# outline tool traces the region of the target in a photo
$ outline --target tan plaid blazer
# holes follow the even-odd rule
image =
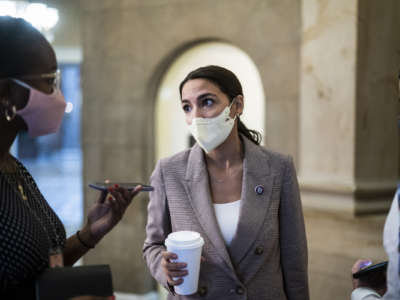
[[[226,246],[218,225],[210,196],[208,176],[202,149],[196,144],[192,148],[170,157],[159,161],[151,177],[151,185],[156,188],[150,195],[150,201],[148,207],[148,220],[146,228],[146,238],[143,249],[144,258],[153,276],[158,282],[167,287],[166,278],[160,266],[161,252],[165,250],[164,241],[170,232],[184,230],[198,231],[205,240],[203,251],[204,260],[201,265],[198,293],[190,296],[181,296],[170,293],[167,299],[205,299],[222,300],[227,299],[270,300],[309,300],[307,268],[307,246],[303,216],[295,168],[290,157],[269,151],[243,137],[245,151],[243,168],[242,199],[238,226],[236,234],[230,246]]]

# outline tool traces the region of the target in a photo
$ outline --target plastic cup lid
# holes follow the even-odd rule
[[[166,240],[166,244],[168,244],[172,246],[185,247],[203,245],[204,242],[202,238],[198,232],[190,231],[178,231],[169,234],[167,239]]]

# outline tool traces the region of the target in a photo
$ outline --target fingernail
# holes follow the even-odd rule
[[[372,261],[369,261],[362,263],[360,267],[361,268],[367,267],[371,265],[372,263]]]

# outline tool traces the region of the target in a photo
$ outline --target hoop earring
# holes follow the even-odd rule
[[[8,122],[10,122],[15,118],[16,114],[16,106],[14,105],[11,106],[9,101],[7,100],[1,100],[2,104],[5,106],[4,111],[5,117]]]
[[[10,122],[15,118],[16,114],[16,106],[14,105],[12,105],[10,110],[8,107],[5,111],[5,116],[7,121]],[[11,110],[11,114],[10,112]]]

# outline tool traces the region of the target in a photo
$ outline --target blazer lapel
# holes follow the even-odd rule
[[[273,179],[270,173],[270,169],[268,156],[257,146],[247,139],[243,137],[245,149],[243,167],[243,177],[240,214],[236,233],[229,248],[230,256],[236,268],[254,243],[267,214],[268,206],[272,189]]]
[[[185,187],[194,212],[208,238],[218,254],[232,271],[233,269],[231,260],[217,222],[210,195],[209,181],[203,153],[200,147],[196,144],[192,149],[189,155],[187,168],[185,178],[186,182]]]

